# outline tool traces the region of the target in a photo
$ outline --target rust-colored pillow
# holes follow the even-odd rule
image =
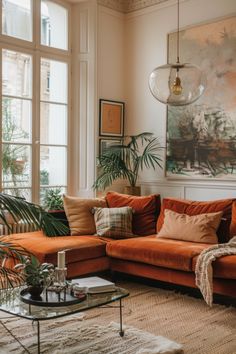
[[[163,224],[164,218],[164,210],[167,209],[177,212],[181,214],[182,213],[186,214],[190,216],[207,213],[213,213],[221,211],[223,212],[221,222],[217,231],[218,241],[220,243],[228,242],[230,237],[230,226],[231,220],[232,206],[234,199],[225,199],[210,201],[194,201],[181,199],[169,198],[163,198],[161,210],[157,223],[157,232],[160,231]]]
[[[216,233],[220,223],[223,212],[201,214],[190,216],[186,214],[180,214],[165,208],[164,215],[164,222],[160,231],[157,237],[159,237],[195,242],[214,244],[218,243],[218,239]]]
[[[73,197],[64,195],[63,198],[65,212],[70,226],[71,235],[91,235],[96,233],[96,228],[94,218],[94,216],[91,211],[95,207],[99,207],[103,208],[108,206],[105,199],[84,199],[77,197]]]
[[[231,238],[236,235],[236,200],[234,203],[233,201],[232,208],[232,217],[230,227],[230,238]]]
[[[138,196],[133,196],[119,193],[115,192],[108,192],[106,195],[107,205],[111,208],[129,206],[134,210],[132,225],[132,230],[134,234],[144,236],[154,234],[156,233],[156,223],[160,210],[160,195]]]

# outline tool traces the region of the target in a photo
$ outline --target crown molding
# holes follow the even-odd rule
[[[98,0],[98,4],[123,13],[128,13],[146,8],[155,5],[159,4],[170,1],[168,0]]]

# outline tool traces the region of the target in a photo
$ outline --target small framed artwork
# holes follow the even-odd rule
[[[112,145],[120,145],[124,142],[123,141],[122,139],[100,139],[99,142],[99,155],[103,155]]]
[[[99,104],[99,132],[100,136],[106,136],[123,137],[124,133],[124,104],[123,102],[113,101],[102,99],[100,99]]]

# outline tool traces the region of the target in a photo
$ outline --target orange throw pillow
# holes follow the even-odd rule
[[[132,225],[132,230],[134,234],[144,236],[154,234],[156,233],[156,223],[160,210],[160,195],[138,196],[133,196],[119,193],[115,192],[108,192],[106,195],[107,205],[108,203],[109,208],[123,207],[127,206],[131,207],[134,211]]]
[[[160,231],[157,237],[159,237],[195,242],[214,244],[218,243],[218,239],[216,233],[216,231],[220,223],[223,212],[212,213],[202,214],[191,216],[184,214],[180,214],[171,210],[165,209],[164,214],[164,222]]]
[[[231,237],[236,236],[236,203],[235,201],[232,205],[232,216],[230,228],[230,238],[233,238]]]
[[[99,207],[103,208],[108,206],[105,199],[83,199],[78,197],[74,197],[63,195],[63,199],[65,212],[70,226],[71,235],[92,235],[96,233],[96,228],[94,219],[94,215],[92,213],[92,209],[95,207]]]
[[[164,210],[167,209],[177,212],[181,214],[186,214],[190,216],[202,214],[207,213],[213,213],[221,211],[223,212],[222,218],[219,227],[217,231],[218,241],[220,243],[228,242],[230,237],[230,226],[231,220],[232,206],[234,199],[226,199],[210,201],[194,201],[181,199],[169,198],[163,198],[161,210],[157,223],[157,232],[161,230],[164,220]]]

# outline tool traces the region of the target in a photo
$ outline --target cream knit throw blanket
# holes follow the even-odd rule
[[[199,288],[206,302],[210,306],[212,306],[213,296],[213,275],[212,262],[218,258],[223,256],[236,254],[236,235],[228,243],[222,244],[218,244],[210,247],[202,251],[198,257],[195,270],[196,280],[196,284]]]

